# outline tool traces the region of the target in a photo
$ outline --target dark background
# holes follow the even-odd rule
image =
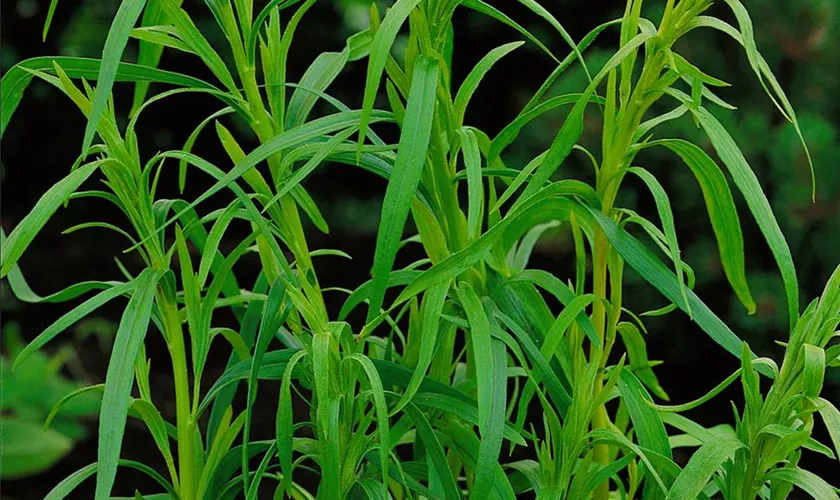
[[[707,30],[687,36],[676,49],[704,71],[734,84],[719,94],[740,109],[716,114],[729,129],[760,178],[791,247],[799,274],[804,306],[819,294],[840,256],[840,146],[838,142],[840,75],[840,11],[838,0],[759,0],[746,3],[753,16],[758,44],[791,99],[813,153],[817,170],[817,203],[811,204],[807,167],[792,128],[783,121],[755,79],[740,46]],[[773,342],[786,340],[786,312],[780,279],[767,247],[737,193],[746,243],[748,276],[759,311],[750,317],[737,302],[723,275],[701,194],[689,170],[669,156],[645,153],[637,162],[660,177],[673,203],[680,243],[697,276],[698,295],[759,353],[779,357],[782,349]],[[74,105],[57,90],[34,80],[3,137],[0,161],[2,196],[0,223],[8,233],[52,184],[65,176],[79,152],[85,121]],[[305,184],[331,226],[326,236],[310,226],[308,233],[311,248],[340,248],[355,260],[333,259],[316,263],[322,285],[353,288],[368,278],[384,181],[351,167],[329,164],[317,170]],[[61,230],[84,221],[102,221],[126,226],[120,214],[99,201],[78,200],[56,213],[19,262],[33,290],[44,295],[83,280],[119,279],[114,256],[133,270],[141,266],[132,255],[121,254],[128,242],[109,232],[93,228],[62,236]],[[40,41],[48,0],[4,0],[1,9],[0,69],[5,70],[20,60],[45,54],[98,57],[118,0],[61,0],[47,42]],[[681,312],[647,320],[649,358],[666,362],[655,370],[674,403],[700,396],[737,368],[739,363],[711,341]],[[465,121],[492,136],[513,118],[552,69],[551,60],[528,44],[500,62],[482,82]],[[295,82],[319,52],[342,50],[344,38],[366,26],[366,2],[351,0],[322,0],[305,16],[292,46],[288,78]],[[212,98],[183,95],[148,108],[137,126],[144,158],[162,150],[180,149],[193,127],[220,107]],[[453,82],[460,82],[477,60],[494,47],[520,38],[514,30],[462,8],[456,14]],[[40,498],[65,476],[96,459],[95,421],[90,421],[90,432],[56,468],[34,478],[3,483],[3,494],[16,498]],[[596,25],[622,15],[622,1],[544,0],[544,4],[577,40]],[[26,340],[35,336],[73,305],[26,305],[14,300],[2,282],[3,325],[18,323]],[[509,167],[521,168],[527,160],[545,149],[562,123],[564,109],[529,126],[504,157]],[[570,237],[561,231],[541,239],[531,264],[568,277],[573,269]],[[67,335],[85,371],[73,374],[85,384],[101,382],[108,362],[96,340]],[[148,336],[148,349],[153,360],[153,390],[164,416],[174,414],[164,345],[156,335]],[[566,54],[566,46],[549,25],[513,1],[493,2],[559,54]],[[129,420],[124,456],[164,468],[156,448],[142,426]],[[351,107],[359,107],[366,63],[362,61],[350,64],[329,91]],[[735,387],[688,415],[707,425],[732,422],[731,400],[740,406],[740,391]],[[659,307],[665,300],[628,270],[626,306],[637,312]],[[186,0],[185,7],[216,49],[226,46],[203,2]],[[202,77],[208,73],[196,57],[167,50],[160,67]],[[629,181],[618,203],[655,218],[655,211],[649,196]],[[276,403],[268,384],[255,423],[256,438],[272,433]],[[193,151],[220,166],[227,165],[227,158],[208,128]],[[661,135],[685,137],[705,147],[709,145],[688,117],[662,128]],[[606,32],[586,59],[593,68],[604,62],[617,43],[614,32]],[[838,464],[806,455],[803,465],[828,479],[837,478]],[[582,89],[584,75],[572,67],[550,94]],[[115,94],[118,115],[126,116],[131,100],[131,86],[117,84]],[[120,471],[116,493],[130,495],[141,478]],[[829,370],[824,397],[838,402],[840,375]],[[597,144],[601,118],[589,116],[583,143]],[[178,197],[173,168],[161,182],[164,197]],[[206,179],[190,174],[186,200],[208,186]],[[225,358],[215,351],[205,376],[210,382],[220,371]],[[121,311],[119,303],[96,313],[115,327]],[[235,121],[228,121],[247,151],[255,144]],[[559,173],[586,179],[583,168],[574,164]],[[658,2],[649,2],[643,15],[658,20]],[[714,13],[734,22],[728,12],[716,5]],[[336,294],[330,304],[336,313],[343,297]],[[78,491],[85,498],[93,482],[88,481]],[[137,47],[130,45],[125,60],[133,60]],[[209,201],[204,210],[221,205],[222,201]],[[828,442],[820,425],[819,440]]]

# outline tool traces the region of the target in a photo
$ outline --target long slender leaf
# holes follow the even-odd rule
[[[107,160],[97,160],[74,170],[66,177],[52,186],[38,201],[30,213],[25,217],[21,221],[4,241],[0,254],[0,260],[2,264],[0,268],[0,277],[5,277],[16,263],[31,242],[58,208],[67,201],[70,195],[99,168]]]
[[[840,498],[834,488],[823,479],[811,472],[797,467],[784,467],[770,471],[767,475],[767,479],[773,481],[782,481],[790,483],[802,489],[810,495],[816,500],[836,500]]]
[[[664,146],[678,154],[692,171],[700,185],[714,233],[718,244],[721,261],[725,273],[734,291],[750,313],[754,313],[756,306],[748,286],[745,270],[744,243],[736,207],[725,177],[717,165],[701,148],[684,140],[666,139],[647,143],[646,147],[657,145]]]
[[[141,282],[136,280],[126,283],[116,284],[92,297],[58,319],[28,344],[17,356],[13,365],[13,369],[22,364],[26,359],[68,328],[114,298],[134,292]]]
[[[397,2],[393,5],[376,31],[370,50],[360,123],[359,144],[360,148],[368,131],[369,123],[381,77],[383,73],[393,44],[400,28],[404,23],[413,9],[419,4],[420,0],[397,0]],[[429,65],[429,62],[421,64]]]
[[[87,152],[91,145],[100,120],[108,102],[121,58],[132,30],[135,26],[146,3],[146,0],[124,0],[120,5],[109,30],[104,46],[96,89],[92,102],[92,109],[86,126],[82,148],[83,155]]]
[[[134,365],[146,334],[150,318],[157,283],[163,273],[159,271],[146,270],[137,277],[137,287],[124,313],[116,334],[105,380],[105,386],[100,414],[96,495],[96,500],[108,500],[115,480],[130,399],[130,394],[134,379]]]
[[[392,268],[412,199],[416,193],[425,161],[430,139],[435,106],[435,93],[437,86],[439,69],[436,60],[421,56],[416,61],[406,113],[402,127],[398,152],[391,178],[386,189],[377,237],[377,241],[372,272],[373,282],[367,318],[368,323],[378,314],[382,303],[388,276]],[[403,0],[397,4],[402,6]]]
[[[707,109],[699,108],[694,112],[722,161],[727,167],[736,185],[743,195],[772,252],[781,273],[787,299],[790,327],[792,331],[799,317],[799,293],[797,277],[790,250],[766,197],[755,174],[750,167],[734,140],[715,117]]]

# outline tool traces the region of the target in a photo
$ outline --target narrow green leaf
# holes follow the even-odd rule
[[[388,500],[391,498],[387,488],[384,483],[378,481],[371,478],[365,478],[358,483],[362,488],[368,500]]]
[[[51,423],[61,410],[64,405],[72,399],[88,392],[94,391],[98,392],[104,390],[104,384],[95,384],[79,388],[65,395],[55,403],[46,418],[43,426],[46,428],[50,427]]]
[[[586,105],[604,77],[624,60],[635,52],[637,48],[649,40],[652,35],[648,34],[639,34],[617,51],[607,62],[587,87],[567,117],[561,129],[552,143],[544,161],[542,162],[522,195],[522,199],[527,198],[541,188],[544,183],[549,180],[561,163],[567,158],[583,131],[583,119]]]
[[[795,325],[799,315],[799,294],[797,277],[790,250],[766,197],[755,174],[749,166],[741,151],[730,135],[715,117],[707,110],[701,107],[693,112],[706,132],[714,148],[729,171],[736,185],[743,195],[773,254],[782,276],[788,303],[788,309],[791,331]]]
[[[496,48],[492,50],[480,60],[467,76],[459,88],[454,101],[454,126],[459,127],[463,124],[466,109],[473,95],[481,81],[494,65],[503,57],[524,44],[524,42],[512,42]]]
[[[290,129],[304,123],[319,97],[317,93],[310,90],[321,92],[326,90],[344,68],[348,61],[349,52],[346,50],[341,52],[327,52],[319,54],[302,76],[290,99],[286,114],[285,128]]]
[[[571,93],[553,97],[521,113],[512,121],[505,126],[492,140],[487,155],[488,161],[492,162],[499,157],[506,147],[510,145],[518,136],[523,127],[530,122],[548,112],[560,106],[577,103],[583,94]],[[601,104],[604,102],[603,98],[596,96],[592,96],[589,101]]]
[[[700,185],[709,217],[718,245],[723,268],[729,282],[738,297],[751,315],[755,310],[756,306],[749,289],[745,271],[744,243],[736,207],[726,179],[718,166],[700,147],[683,140],[671,139],[648,142],[647,147],[658,145],[664,146],[678,154],[691,170]]]
[[[476,366],[483,368],[476,371],[478,400],[479,404],[479,428],[485,433],[490,424],[493,398],[492,399],[495,375],[492,371],[494,367],[489,322],[480,301],[473,288],[466,282],[462,282],[457,289],[458,296],[465,311],[470,328],[470,339]]]
[[[530,32],[493,6],[481,0],[463,0],[461,3],[463,6],[488,16],[516,30],[555,61],[558,61],[551,51],[538,39]]]
[[[261,363],[270,341],[285,321],[289,311],[289,307],[283,308],[285,302],[287,288],[282,282],[276,282],[270,288],[257,337],[248,378],[248,382],[245,423],[243,432],[242,467],[245,489],[248,490],[248,464],[250,457],[248,448],[250,440],[250,433],[253,408],[256,401],[258,376]]]
[[[688,463],[678,476],[668,493],[667,500],[694,500],[703,490],[715,472],[724,462],[732,457],[737,450],[746,447],[741,441],[733,437],[720,437],[704,444],[693,454]]]
[[[388,276],[392,268],[412,199],[416,193],[426,159],[430,139],[435,106],[435,93],[437,86],[439,69],[436,60],[421,56],[416,60],[406,113],[401,132],[398,152],[390,180],[386,189],[377,237],[377,241],[372,272],[373,276],[373,286],[367,318],[368,323],[378,314],[382,304]],[[397,5],[404,5],[404,0],[400,0]]]
[[[371,45],[360,121],[359,146],[364,142],[368,130],[369,122],[382,75],[393,44],[400,28],[404,23],[413,9],[419,4],[420,0],[397,0],[388,12],[376,31]],[[427,66],[425,73],[428,69],[429,62],[423,64]],[[437,68],[435,64],[435,77]],[[412,90],[411,95],[415,94]]]
[[[766,475],[766,479],[770,481],[780,481],[790,483],[802,489],[810,495],[816,500],[836,500],[840,498],[833,487],[823,479],[811,472],[797,467],[784,467],[772,470]]]
[[[0,260],[2,264],[0,268],[0,277],[6,276],[47,221],[69,197],[85,181],[96,171],[105,160],[97,160],[74,170],[67,176],[48,189],[38,201],[30,213],[26,215],[5,240],[0,251]]]
[[[105,381],[105,386],[100,414],[96,495],[96,500],[107,500],[114,485],[130,399],[130,395],[134,380],[134,368],[136,360],[146,334],[151,314],[157,283],[163,272],[146,269],[137,278],[137,287],[123,315],[116,333]]]
[[[437,410],[445,412],[475,426],[479,425],[477,408],[474,402],[470,403],[461,399],[455,398],[445,394],[425,392],[419,392],[411,399],[412,403],[419,407]],[[515,426],[509,422],[505,422],[503,438],[521,446],[525,446],[528,444]],[[494,338],[496,338],[496,332],[493,332]]]
[[[141,281],[135,280],[130,282],[115,284],[92,297],[65,314],[49,326],[23,349],[19,353],[12,366],[13,370],[19,366],[34,353],[40,349],[58,335],[74,324],[114,298],[132,293],[139,285]]]
[[[45,496],[45,500],[61,500],[68,497],[84,480],[94,475],[97,471],[98,467],[98,462],[93,463],[81,468],[66,478],[57,485]],[[141,472],[147,475],[165,489],[172,498],[177,498],[176,490],[162,476],[149,466],[141,463],[129,460],[119,460],[119,466],[131,468]]]
[[[682,262],[679,245],[677,240],[676,231],[673,214],[670,203],[669,197],[662,186],[653,174],[639,167],[631,167],[626,170],[636,175],[645,183],[653,196],[662,225],[666,239],[674,265],[676,275],[680,288],[683,299],[688,307],[687,313],[691,316],[690,304],[687,300],[686,286],[683,271]]]
[[[812,187],[812,201],[815,197],[816,189],[815,172],[811,155],[806,143],[794,110],[781,86],[763,56],[759,53],[754,39],[751,19],[744,5],[738,0],[725,0],[737,18],[741,31],[741,36],[733,36],[744,47],[750,64],[765,92],[784,117],[792,124],[799,138],[809,165]],[[769,90],[767,84],[771,85]]]
[[[338,498],[340,490],[340,469],[338,443],[339,438],[337,426],[332,425],[332,421],[338,418],[339,402],[336,398],[331,397],[331,371],[331,352],[332,334],[328,331],[314,333],[312,344],[312,362],[315,385],[316,409],[316,421],[318,434],[319,462],[322,478],[322,482],[320,486],[327,498]]]
[[[460,499],[462,496],[456,480],[446,459],[446,455],[434,430],[424,415],[413,403],[410,402],[405,405],[405,413],[413,420],[416,431],[423,443],[445,493],[445,498],[450,499]]]
[[[174,49],[189,53],[193,53],[192,49],[170,33],[169,31],[156,26],[136,28],[131,32],[131,37],[139,41],[142,46],[148,46],[152,47],[156,46],[161,50],[165,47]],[[135,111],[144,103],[140,100]],[[149,85],[141,81],[141,85]]]
[[[259,486],[265,474],[271,459],[273,459],[275,450],[275,445],[273,442],[269,447],[255,472],[253,481],[247,491],[246,496],[246,500],[257,500],[258,496]]]
[[[136,24],[145,5],[147,0],[124,0],[115,15],[108,33],[103,50],[100,69],[95,92],[92,102],[92,109],[88,119],[83,140],[82,153],[86,155],[91,145],[100,120],[111,96],[111,92],[118,68],[121,59],[132,30]]]
[[[225,209],[220,216],[214,223],[208,235],[201,257],[197,282],[200,289],[204,288],[213,263],[217,255],[218,249],[225,232],[240,208],[242,204],[237,200],[233,200]]]
[[[295,353],[290,359],[284,371],[281,383],[275,427],[277,453],[283,477],[280,486],[286,493],[291,492],[293,467],[293,445],[294,431],[293,412],[291,394],[291,379],[295,365],[308,354],[304,349]]]
[[[658,486],[663,492],[668,491],[662,479],[647,454],[639,447],[622,434],[613,429],[604,428],[602,429],[596,429],[590,432],[586,437],[591,440],[591,444],[595,445],[600,444],[610,444],[635,454],[642,461],[649,471]]]
[[[149,41],[141,41],[139,47],[137,59],[138,64],[154,68],[157,67],[163,52],[163,46]],[[146,7],[141,22],[141,26],[148,27],[166,24],[167,20],[163,9],[162,2],[171,0],[151,0]],[[131,115],[134,115],[136,111],[144,102],[149,86],[149,82],[139,82],[135,85]],[[183,0],[174,0],[179,7]]]
[[[835,454],[840,461],[840,412],[834,404],[827,400],[822,398],[817,399],[819,409],[819,413],[830,436],[835,450]]]
[[[544,356],[525,330],[508,316],[496,311],[496,316],[514,335],[528,357],[534,369],[533,375],[539,375],[531,378],[534,383],[543,383],[554,406],[561,417],[565,417],[571,402],[571,396],[562,383],[560,379]]]
[[[573,53],[581,64],[588,79],[591,81],[592,79],[583,57],[574,41],[565,29],[553,15],[535,0],[519,0],[519,2],[547,21],[553,26],[567,45],[571,48]]]
[[[629,367],[641,382],[658,397],[667,401],[669,399],[653,371],[649,365],[646,343],[640,331],[634,324],[627,322],[622,322],[618,324],[616,329],[622,339],[630,363]]]
[[[475,480],[470,494],[477,498],[482,498],[490,493],[494,471],[493,465],[497,464],[502,442],[502,435],[505,416],[506,384],[506,354],[502,343],[491,339],[489,321],[480,300],[471,286],[466,282],[462,282],[457,289],[458,296],[465,311],[470,328],[470,337],[475,365],[480,368],[476,370],[477,385],[479,430],[482,438],[479,447],[475,473]]]
[[[223,419],[216,437],[213,442],[206,456],[206,460],[201,475],[199,482],[199,498],[207,498],[206,493],[210,492],[217,493],[210,488],[211,483],[216,475],[224,460],[231,455],[231,451],[236,451],[242,454],[239,449],[231,450],[233,443],[238,436],[244,424],[245,412],[240,413],[231,424],[232,410],[228,408]]]
[[[552,72],[543,82],[540,87],[533,95],[523,109],[519,116],[534,108],[551,88],[559,77],[571,64],[577,60],[577,54],[582,52],[588,48],[603,31],[612,26],[622,23],[623,18],[619,18],[601,24],[593,29],[585,35],[577,46],[577,52],[573,51],[564,58]]]
[[[0,85],[0,136],[1,138],[27,87],[33,78],[33,74],[26,70],[43,71],[51,74],[55,73],[54,64],[59,65],[70,78],[84,78],[88,80],[96,80],[99,76],[101,65],[100,60],[74,57],[54,57],[48,56],[28,59],[20,62],[4,73]],[[212,85],[199,79],[181,74],[128,63],[119,63],[114,77],[116,82],[154,82],[165,83],[185,87],[213,89]]]
[[[248,378],[252,364],[251,358],[248,360],[237,362],[225,370],[214,383],[204,396],[204,398],[198,407],[196,415],[200,415],[220,392],[223,389],[234,382]],[[299,350],[296,349],[286,349],[268,352],[264,355],[257,374],[258,379],[263,380],[280,380],[288,363],[290,358]]]
[[[633,373],[627,370],[622,370],[617,386],[633,423],[633,430],[637,437],[640,446],[653,451],[670,459],[672,455],[664,425],[657,411],[650,406],[651,398],[638,379]]]
[[[255,59],[256,45],[262,27],[266,20],[272,12],[278,12],[299,2],[301,0],[270,0],[263,8],[255,18],[251,28],[249,31],[247,44],[246,48],[248,61],[252,65]]]
[[[471,238],[477,238],[481,232],[482,224],[482,217],[484,206],[484,200],[481,167],[481,158],[478,143],[474,133],[471,130],[461,131],[462,148],[467,175],[468,193],[468,207],[467,226],[468,232]]]
[[[251,170],[258,164],[273,155],[286,149],[294,147],[320,136],[346,128],[357,123],[361,112],[355,111],[348,111],[334,114],[313,120],[293,129],[280,133],[251,152],[231,170],[225,173],[208,162],[194,155],[181,151],[171,151],[159,154],[160,158],[171,157],[186,161],[216,177],[217,181],[212,187],[205,191],[158,230],[161,230],[184,212],[188,211],[226,187],[235,186],[235,181]],[[373,120],[382,121],[390,118],[389,114],[380,112],[373,115]],[[243,205],[250,210],[249,206],[253,206],[253,201],[242,199]],[[259,225],[259,220],[254,220]]]
[[[129,408],[139,414],[145,423],[156,445],[163,456],[172,481],[177,484],[178,477],[169,442],[169,436],[167,432],[166,424],[160,413],[151,402],[140,399],[134,399],[129,406]]]
[[[329,156],[353,134],[357,129],[354,125],[337,133],[322,144],[318,148],[312,156],[304,165],[299,168],[279,186],[276,194],[269,201],[265,202],[263,211],[265,211],[287,194],[291,192],[294,195],[301,189],[300,184]]]
[[[684,412],[700,406],[722,392],[727,387],[736,380],[738,379],[741,374],[741,369],[738,369],[707,393],[691,402],[678,405],[671,405],[667,406],[663,405],[649,404],[661,412]]]
[[[610,242],[626,262],[667,298],[686,312],[689,306],[683,300],[678,281],[674,275],[642,244],[622,229],[599,211],[588,208],[587,209],[604,232]],[[743,343],[696,295],[692,290],[686,290],[688,300],[691,304],[692,320],[706,332],[713,340],[739,359]],[[773,376],[772,372],[764,365],[758,365],[757,370],[768,376]]]
[[[200,31],[186,12],[182,9],[177,1],[165,0],[161,4],[169,20],[177,30],[177,34],[192,51],[196,53],[227,90],[239,96],[237,88],[238,88],[225,64]]]
[[[375,411],[376,411],[378,423],[378,433],[380,457],[380,465],[383,475],[382,482],[387,484],[388,472],[388,458],[391,448],[389,415],[383,387],[379,374],[369,358],[359,353],[353,353],[346,357],[345,360],[352,360],[359,364],[365,372],[373,394]]]
[[[51,0],[48,9],[47,15],[46,15],[42,32],[42,41],[46,41],[47,36],[55,13],[56,8],[58,4],[58,0]]]
[[[450,288],[450,283],[447,281],[431,288],[425,293],[422,303],[422,333],[418,360],[413,373],[404,393],[392,410],[392,415],[397,414],[412,398],[418,390],[431,362],[437,342],[441,314]]]
[[[513,223],[524,219],[530,215],[540,215],[545,220],[538,220],[539,223],[548,220],[566,220],[572,211],[581,208],[570,198],[580,197],[599,206],[598,200],[591,187],[579,181],[564,180],[550,184],[534,195],[522,201],[499,222],[491,227],[478,238],[463,249],[451,255],[417,277],[403,290],[395,301],[395,305],[407,300],[431,286],[444,280],[454,278],[482,258],[489,249],[505,234],[505,230]],[[521,233],[516,233],[516,240]]]

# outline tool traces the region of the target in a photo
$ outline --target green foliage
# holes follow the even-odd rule
[[[88,434],[82,420],[96,415],[99,409],[99,398],[94,394],[79,394],[84,390],[78,382],[64,377],[59,372],[64,364],[76,354],[69,345],[51,358],[38,351],[13,370],[10,361],[19,355],[23,346],[21,336],[15,323],[4,326],[3,335],[4,353],[0,378],[0,408],[4,414],[0,430],[3,458],[0,475],[4,479],[13,479],[35,475],[48,469],[71,452],[76,441],[83,439]]]
[[[712,0],[667,0],[660,14],[645,18],[641,0],[629,0],[622,19],[598,26],[577,45],[554,17],[534,0],[520,1],[558,32],[567,45],[555,53],[496,7],[478,0],[399,0],[381,17],[375,3],[369,9],[370,26],[348,38],[343,51],[319,55],[297,83],[287,80],[287,63],[295,32],[316,0],[270,2],[258,13],[250,0],[205,2],[227,46],[217,48],[178,0],[123,1],[115,14],[100,59],[42,58],[21,62],[3,75],[3,131],[33,77],[63,91],[87,118],[81,157],[68,176],[51,188],[4,241],[0,269],[22,301],[55,303],[99,291],[46,329],[18,357],[19,368],[74,323],[112,299],[129,298],[112,347],[100,411],[98,460],[59,483],[47,498],[65,498],[85,478],[96,475],[96,500],[111,498],[118,467],[132,467],[151,477],[161,489],[145,498],[254,498],[268,486],[277,498],[513,498],[531,491],[541,498],[706,498],[720,493],[725,499],[784,498],[796,487],[820,499],[837,497],[830,483],[799,466],[803,451],[840,456],[840,412],[821,394],[827,366],[837,365],[836,331],[840,322],[840,268],[832,275],[821,297],[800,312],[798,277],[780,224],[743,150],[711,108],[732,109],[711,91],[727,84],[705,73],[681,53],[679,41],[695,30],[714,29],[735,39],[764,91],[804,146],[799,120],[753,38],[752,22],[739,0],[726,0],[739,28],[706,14]],[[681,158],[700,185],[723,269],[737,298],[752,313],[757,307],[745,270],[746,254],[738,206],[719,164],[698,141],[669,137],[667,124],[694,119],[745,202],[781,272],[790,334],[781,365],[757,355],[694,293],[695,271],[685,262],[676,231],[673,197],[647,164],[650,146],[663,146]],[[301,211],[323,232],[329,226],[304,186],[308,175],[330,161],[359,167],[387,179],[370,279],[350,293],[337,317],[327,308],[313,257],[342,252],[309,247]],[[96,222],[80,226],[114,230],[127,237],[144,268],[125,271],[127,282],[87,282],[41,298],[27,287],[17,262],[51,215],[72,197],[103,197],[125,216],[127,229]],[[451,17],[465,7],[505,24],[551,55],[556,67],[517,117],[495,137],[469,123],[467,112],[485,75],[522,41],[494,48],[457,87],[452,80],[452,50],[458,50]],[[681,308],[706,335],[742,362],[739,371],[692,404],[661,406],[653,398],[666,398],[649,361],[640,317],[622,306],[627,265],[670,302],[647,317]],[[184,148],[142,157],[135,122],[149,106],[193,91],[217,98],[224,107],[197,123]],[[562,105],[572,106],[546,152],[519,162],[508,154],[525,124]],[[574,280],[530,267],[531,250],[549,227],[574,239]],[[143,343],[154,328],[162,337],[169,352],[175,396],[174,414],[162,412],[153,399],[149,365]],[[732,427],[706,429],[679,414],[706,402],[738,379],[745,395]],[[143,464],[121,459],[127,416],[141,418],[165,461],[168,478]],[[213,185],[192,199],[160,199],[157,180],[171,160],[178,160],[181,193],[190,170],[209,175]],[[274,397],[257,389],[264,380],[280,381],[274,437],[266,442],[253,439],[255,400]],[[359,111],[329,95],[331,84],[350,62],[368,66]],[[164,50],[179,50],[201,60],[217,83],[156,68]],[[628,173],[639,180],[653,198],[658,221],[642,217],[619,196]],[[228,159],[216,165],[190,151],[210,121]],[[619,47],[590,73],[587,49],[603,30],[619,30]],[[209,348],[219,334],[231,353],[225,371],[212,382],[205,377]],[[135,82],[131,121],[120,120],[110,92],[115,82]],[[573,153],[582,153],[594,171],[594,183],[556,177]],[[586,78],[572,91],[545,97],[578,63]],[[248,253],[257,253],[261,271],[254,282],[244,282],[238,264]],[[395,269],[401,249],[409,242],[420,242],[426,257]],[[600,151],[584,144],[585,122],[599,116]],[[811,437],[817,413],[829,430],[835,451]],[[137,65],[121,61],[130,36],[141,41]],[[387,145],[373,129],[398,127],[399,144]],[[677,447],[698,446],[686,464],[674,462]],[[226,197],[226,208],[202,214],[206,200]],[[248,236],[227,246],[233,224],[246,227]],[[78,191],[96,177],[108,192]],[[502,454],[506,444],[526,456],[516,462]],[[366,301],[368,315],[360,322],[349,313]],[[400,31],[408,33],[403,53],[392,50]],[[375,108],[383,87],[390,110]],[[233,113],[246,131],[224,126]],[[304,484],[305,471],[316,471],[318,484]],[[403,238],[410,215],[418,234]],[[251,138],[260,144],[249,153],[241,146]],[[230,307],[233,325],[216,312]],[[769,378],[770,389],[762,394],[761,375]],[[235,404],[237,391],[245,396],[244,409]]]

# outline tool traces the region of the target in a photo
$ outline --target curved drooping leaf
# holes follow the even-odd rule
[[[238,362],[226,369],[206,393],[198,407],[196,414],[199,415],[206,409],[220,391],[225,387],[240,380],[246,379],[249,375],[252,364],[251,359]],[[295,348],[268,352],[264,356],[257,372],[257,378],[261,380],[279,380],[283,377],[283,372],[289,360],[297,351]]]
[[[730,173],[734,182],[742,194],[753,216],[768,244],[781,273],[787,299],[790,328],[793,329],[799,317],[799,297],[798,282],[789,247],[783,235],[767,198],[755,174],[735,142],[719,121],[707,110],[701,107],[695,107],[692,111],[708,136],[713,147]],[[684,101],[690,98],[678,92],[673,93]]]
[[[62,500],[70,495],[83,481],[97,473],[99,463],[95,462],[81,468],[66,478],[57,485],[45,496],[45,500]],[[118,465],[122,467],[128,467],[140,471],[148,476],[165,489],[172,498],[176,498],[176,493],[174,487],[164,478],[152,468],[144,464],[135,461],[127,460],[119,460]]]
[[[832,486],[823,479],[811,472],[797,467],[783,467],[772,470],[767,474],[766,479],[773,481],[781,481],[790,483],[802,489],[810,495],[816,500],[836,500],[840,497]]]
[[[656,288],[667,298],[681,309],[687,311],[688,307],[682,296],[678,282],[673,273],[669,270],[641,243],[600,212],[588,208],[595,221],[602,229],[610,242],[626,262],[638,272],[645,280]],[[697,296],[692,290],[686,290],[687,299],[691,304],[692,320],[699,326],[716,342],[733,355],[740,358],[743,342]],[[758,365],[757,370],[771,378],[774,374],[764,365]]]
[[[5,131],[9,122],[33,76],[28,70],[36,70],[54,74],[54,64],[58,64],[70,78],[83,78],[87,80],[98,80],[102,61],[94,59],[64,56],[46,56],[33,58],[22,61],[6,71],[0,84],[0,138]],[[216,88],[205,81],[189,76],[174,72],[162,70],[137,64],[119,62],[114,75],[114,82],[152,82],[169,84],[183,87],[211,89]]]
[[[13,364],[13,369],[21,364],[32,354],[40,349],[58,335],[78,321],[86,317],[95,310],[117,297],[134,292],[141,282],[137,279],[130,282],[115,284],[92,297],[58,319],[28,344],[18,355]]]
[[[516,30],[550,57],[557,62],[556,58],[553,54],[542,42],[531,33],[495,7],[481,0],[462,0],[461,5],[470,9],[488,16]],[[581,47],[579,50],[583,50]]]
[[[706,205],[709,217],[718,245],[723,268],[729,282],[738,297],[750,313],[754,312],[756,307],[748,286],[745,270],[744,243],[736,207],[726,179],[718,166],[701,148],[684,140],[672,139],[665,139],[648,142],[645,147],[660,145],[668,148],[678,154],[692,171],[700,186]]]
[[[481,81],[493,66],[503,57],[522,45],[525,42],[512,42],[496,48],[492,50],[480,60],[467,76],[459,88],[453,103],[455,116],[455,126],[462,126],[466,109],[473,95]]]
[[[38,201],[30,213],[25,217],[21,221],[4,241],[0,253],[0,277],[6,276],[47,221],[80,185],[90,177],[106,160],[98,160],[75,169],[67,176],[52,186]]]

